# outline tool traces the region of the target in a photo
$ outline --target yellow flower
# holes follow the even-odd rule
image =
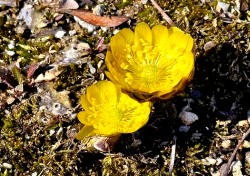
[[[118,85],[124,90],[134,93],[138,97],[144,99],[149,99],[154,97],[158,97],[166,99],[171,97],[174,94],[182,90],[188,82],[193,77],[194,65],[193,40],[189,34],[186,34],[177,27],[172,27],[168,28],[162,25],[156,25],[151,30],[146,23],[139,23],[135,28],[135,32],[134,32],[127,28],[123,29],[111,38],[109,51],[108,49],[105,60],[108,70],[106,74],[111,81]]]
[[[151,104],[150,102],[139,103],[139,102],[133,99],[126,94],[122,93],[120,88],[119,88],[109,81],[100,81],[95,84],[88,87],[85,94],[81,96],[81,104],[84,111],[82,111],[78,114],[78,118],[80,122],[84,124],[84,126],[76,136],[77,139],[81,139],[87,136],[91,136],[97,134],[101,135],[106,136],[114,135],[122,133],[132,133],[136,131],[147,123],[149,116]]]

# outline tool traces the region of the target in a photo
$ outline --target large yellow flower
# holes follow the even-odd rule
[[[144,99],[149,99],[154,97],[158,97],[166,99],[171,97],[174,94],[182,90],[193,75],[194,67],[193,38],[189,34],[185,34],[183,31],[176,27],[172,27],[168,28],[162,25],[156,25],[151,30],[147,24],[143,22],[138,24],[135,28],[135,32],[134,32],[127,28],[123,29],[111,38],[110,47],[107,52],[105,60],[109,71],[105,73],[111,81],[118,85],[124,90],[134,93],[138,97]]]
[[[86,136],[91,136],[97,134],[106,136],[119,134],[122,133],[131,133],[136,131],[147,123],[149,116],[151,104],[150,102],[139,103],[139,102],[133,99],[126,94],[122,93],[120,87],[119,89],[116,85],[109,81],[100,81],[95,84],[88,87],[85,94],[81,96],[81,104],[84,111],[82,111],[78,114],[78,118],[80,122],[84,124],[84,126],[76,136],[77,139],[81,139]]]

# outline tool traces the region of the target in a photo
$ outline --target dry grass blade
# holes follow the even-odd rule
[[[150,0],[151,2],[155,7],[161,14],[163,17],[167,22],[170,26],[175,26],[175,25],[174,23],[171,19],[163,10],[156,2],[157,1],[151,0]]]
[[[66,13],[77,17],[89,23],[97,26],[108,27],[114,27],[119,25],[123,23],[128,20],[128,18],[123,16],[99,16],[92,13],[88,11],[84,10],[77,9],[75,10],[59,10],[60,13]]]

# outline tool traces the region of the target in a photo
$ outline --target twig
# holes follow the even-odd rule
[[[174,165],[175,158],[176,148],[176,143],[177,137],[175,136],[173,137],[174,143],[174,145],[172,145],[171,158],[169,168],[169,176],[173,175],[172,174],[173,169]]]
[[[175,26],[174,22],[171,20],[171,19],[163,10],[157,3],[155,0],[150,0],[151,2],[155,7],[161,14],[163,17],[167,22],[170,26]]]
[[[221,176],[227,176],[231,165],[239,148],[244,141],[246,137],[250,134],[250,127],[247,132],[244,134],[243,134],[242,138],[238,143],[238,144],[234,150],[224,170],[222,171]]]

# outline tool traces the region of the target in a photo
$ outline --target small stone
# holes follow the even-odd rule
[[[228,12],[228,11],[230,4],[218,1],[220,2],[217,3],[216,10],[219,12],[221,12],[221,10],[224,12]]]
[[[247,120],[242,120],[238,122],[238,125],[241,127],[248,127],[249,124]]]
[[[179,129],[180,132],[187,132],[190,128],[190,126],[184,125],[182,126],[180,126]]]
[[[70,36],[72,36],[76,34],[76,30],[70,30],[69,33]]]
[[[8,47],[10,50],[15,48],[15,44],[14,41],[10,41],[10,44],[9,42]]]
[[[243,142],[243,147],[246,148],[250,148],[250,142],[246,140]]]
[[[195,113],[184,111],[183,111],[179,114],[179,118],[181,118],[182,122],[186,125],[190,125],[194,122],[199,119],[197,115]]]
[[[214,47],[215,47],[215,43],[212,41],[208,41],[210,42],[205,43],[204,48],[205,51],[209,51],[210,50]]]
[[[7,103],[8,105],[12,104],[15,100],[15,98],[13,97],[8,97],[7,99]]]
[[[16,53],[13,51],[8,50],[6,51],[7,55],[12,56]]]
[[[100,5],[96,5],[93,10],[93,14],[101,16],[103,14],[104,10],[104,6],[99,4]]]
[[[96,26],[95,26],[84,21],[75,16],[74,17],[75,21],[82,27],[86,29],[87,29],[88,33],[90,33],[94,32],[95,29],[96,31]]]
[[[246,165],[247,163],[250,167],[250,151],[248,151],[249,152],[246,152],[245,159]]]
[[[240,161],[236,161],[236,163],[235,161],[232,169],[233,176],[243,176],[242,171],[241,173],[242,163]]]
[[[64,36],[66,32],[62,30],[59,31],[58,30],[55,34],[55,37],[60,39]]]
[[[196,132],[192,134],[191,140],[199,140],[202,135],[201,133]]]
[[[37,176],[37,172],[34,172],[30,175],[33,176]]]
[[[10,169],[12,168],[12,165],[8,163],[4,163],[1,165],[5,168]]]
[[[222,141],[222,143],[221,145],[224,149],[228,149],[231,145],[232,144],[231,140],[226,140]]]
[[[209,157],[204,158],[206,159],[202,159],[203,164],[206,165],[215,165],[216,163],[216,159],[211,158]]]
[[[217,166],[221,164],[223,161],[221,158],[217,158],[216,160],[216,164]]]
[[[93,74],[97,71],[96,70],[89,61],[87,64],[90,70],[90,73]]]

